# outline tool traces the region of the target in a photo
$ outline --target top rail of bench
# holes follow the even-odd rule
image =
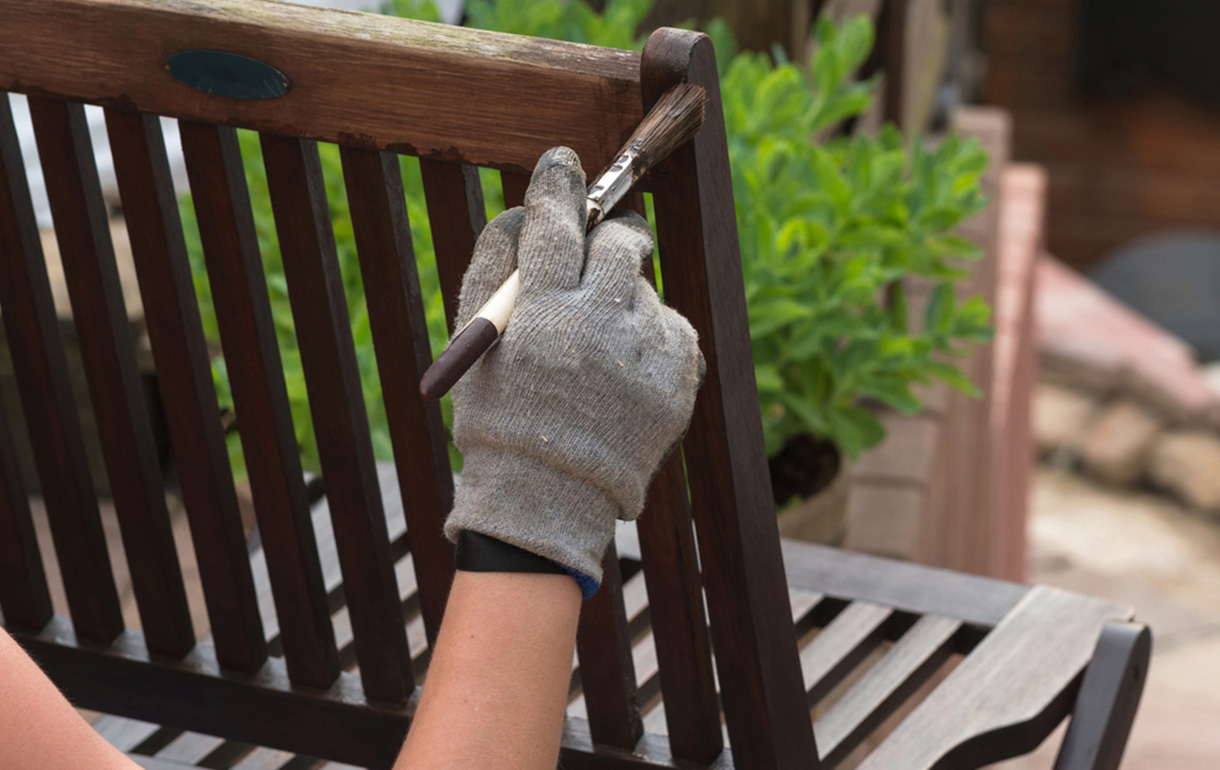
[[[177,118],[224,124],[504,169],[530,171],[538,156],[552,145],[568,144],[597,172],[642,117],[638,53],[350,12],[259,0],[40,0],[0,0],[0,51],[21,51],[21,56],[0,56],[0,89],[149,112]],[[165,60],[176,52],[203,49],[240,54],[270,64],[286,75],[291,87],[284,96],[262,100],[243,100],[208,94],[186,86],[167,73]]]

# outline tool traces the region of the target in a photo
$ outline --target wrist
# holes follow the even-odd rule
[[[557,564],[576,579],[586,597],[595,589],[602,576],[601,561],[614,534],[620,506],[594,483],[558,469],[533,457],[478,446],[466,452],[464,468],[456,493],[454,509],[446,522],[445,533],[450,540],[457,543],[463,531],[475,532],[529,552]]]

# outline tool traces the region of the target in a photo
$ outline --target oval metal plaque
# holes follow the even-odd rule
[[[212,50],[188,50],[173,54],[165,60],[165,69],[176,79],[188,86],[207,93],[236,99],[257,100],[277,98],[287,93],[290,87],[288,78],[276,68],[266,63],[239,54]]]

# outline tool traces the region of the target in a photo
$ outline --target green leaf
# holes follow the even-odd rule
[[[907,330],[909,311],[906,296],[905,286],[900,282],[893,282],[888,288],[889,307],[887,313],[889,320],[889,326],[892,331],[899,334],[905,334]]]
[[[879,399],[902,414],[910,415],[917,414],[922,408],[922,403],[914,396],[909,387],[900,377],[880,377],[865,381],[860,388],[860,393],[865,396],[869,396]]]
[[[953,315],[955,296],[954,287],[948,283],[940,283],[933,290],[926,308],[924,326],[925,332],[937,332],[942,330],[946,327]]]
[[[925,365],[925,370],[931,375],[939,379],[955,389],[972,398],[979,398],[982,394],[981,390],[963,373],[955,366],[944,361],[928,360]]]
[[[850,405],[831,410],[827,416],[837,444],[852,460],[857,460],[862,452],[875,446],[884,438],[884,428],[876,416],[863,408]]]

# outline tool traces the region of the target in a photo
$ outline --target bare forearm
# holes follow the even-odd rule
[[[0,628],[0,767],[15,770],[74,770],[87,767],[96,770],[138,770],[138,766],[99,736],[81,717],[47,677],[4,630]]]
[[[471,572],[457,572],[418,710],[395,770],[449,770],[491,765],[506,770],[551,770],[556,764],[581,597],[577,584],[565,575]]]

